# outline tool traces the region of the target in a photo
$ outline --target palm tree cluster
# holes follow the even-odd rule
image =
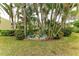
[[[63,36],[62,28],[63,29],[65,29],[66,25],[66,21],[70,19],[75,16],[76,17],[77,12],[73,13],[72,9],[75,8],[76,8],[76,11],[78,11],[79,7],[78,9],[78,4],[74,3],[12,3],[8,4],[6,3],[2,3],[1,5],[0,3],[0,7],[9,15],[9,18],[11,21],[12,28],[15,30],[23,30],[24,34],[25,39],[26,37],[27,39],[28,35],[32,35],[37,34],[35,35],[43,36],[45,34],[48,38],[52,38],[52,37],[54,38],[58,36],[61,36],[59,37]],[[14,12],[14,9],[16,9],[16,12]]]

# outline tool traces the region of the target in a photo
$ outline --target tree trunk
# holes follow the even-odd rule
[[[27,31],[27,27],[26,16],[26,5],[25,3],[23,7],[23,11],[24,21],[24,30],[25,40],[27,37],[27,33],[26,35]]]

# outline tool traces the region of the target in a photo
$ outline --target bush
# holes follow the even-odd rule
[[[14,36],[15,32],[15,30],[0,30],[1,35],[4,36]]]
[[[0,31],[1,33],[1,29]]]
[[[52,38],[55,39],[59,39],[63,37],[63,32],[61,30],[57,35]]]
[[[52,38],[54,39],[60,39],[60,36],[58,34],[54,37]]]
[[[74,22],[73,25],[77,27],[79,27],[79,20],[78,20]]]
[[[63,29],[62,31],[64,34],[64,36],[68,36],[71,35],[72,31],[72,29],[68,27],[68,28]]]
[[[1,29],[0,31],[0,36],[1,34]]]
[[[74,27],[73,30],[73,32],[79,33],[79,28],[78,27]]]
[[[15,33],[16,39],[19,40],[23,40],[25,38],[24,33],[24,31],[20,30],[16,30]]]

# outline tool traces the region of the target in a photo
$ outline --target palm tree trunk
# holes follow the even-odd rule
[[[24,22],[24,30],[25,40],[27,37],[27,27],[26,16],[26,4],[23,5],[23,10]]]

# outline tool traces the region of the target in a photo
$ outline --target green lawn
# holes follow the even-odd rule
[[[18,55],[20,56],[25,55],[79,55],[79,33],[71,33],[73,34],[69,37],[66,37],[59,40],[44,41],[38,41],[24,40],[17,40],[13,37],[0,36],[0,53],[1,57],[3,55],[10,55],[8,56],[13,55],[11,56]]]

